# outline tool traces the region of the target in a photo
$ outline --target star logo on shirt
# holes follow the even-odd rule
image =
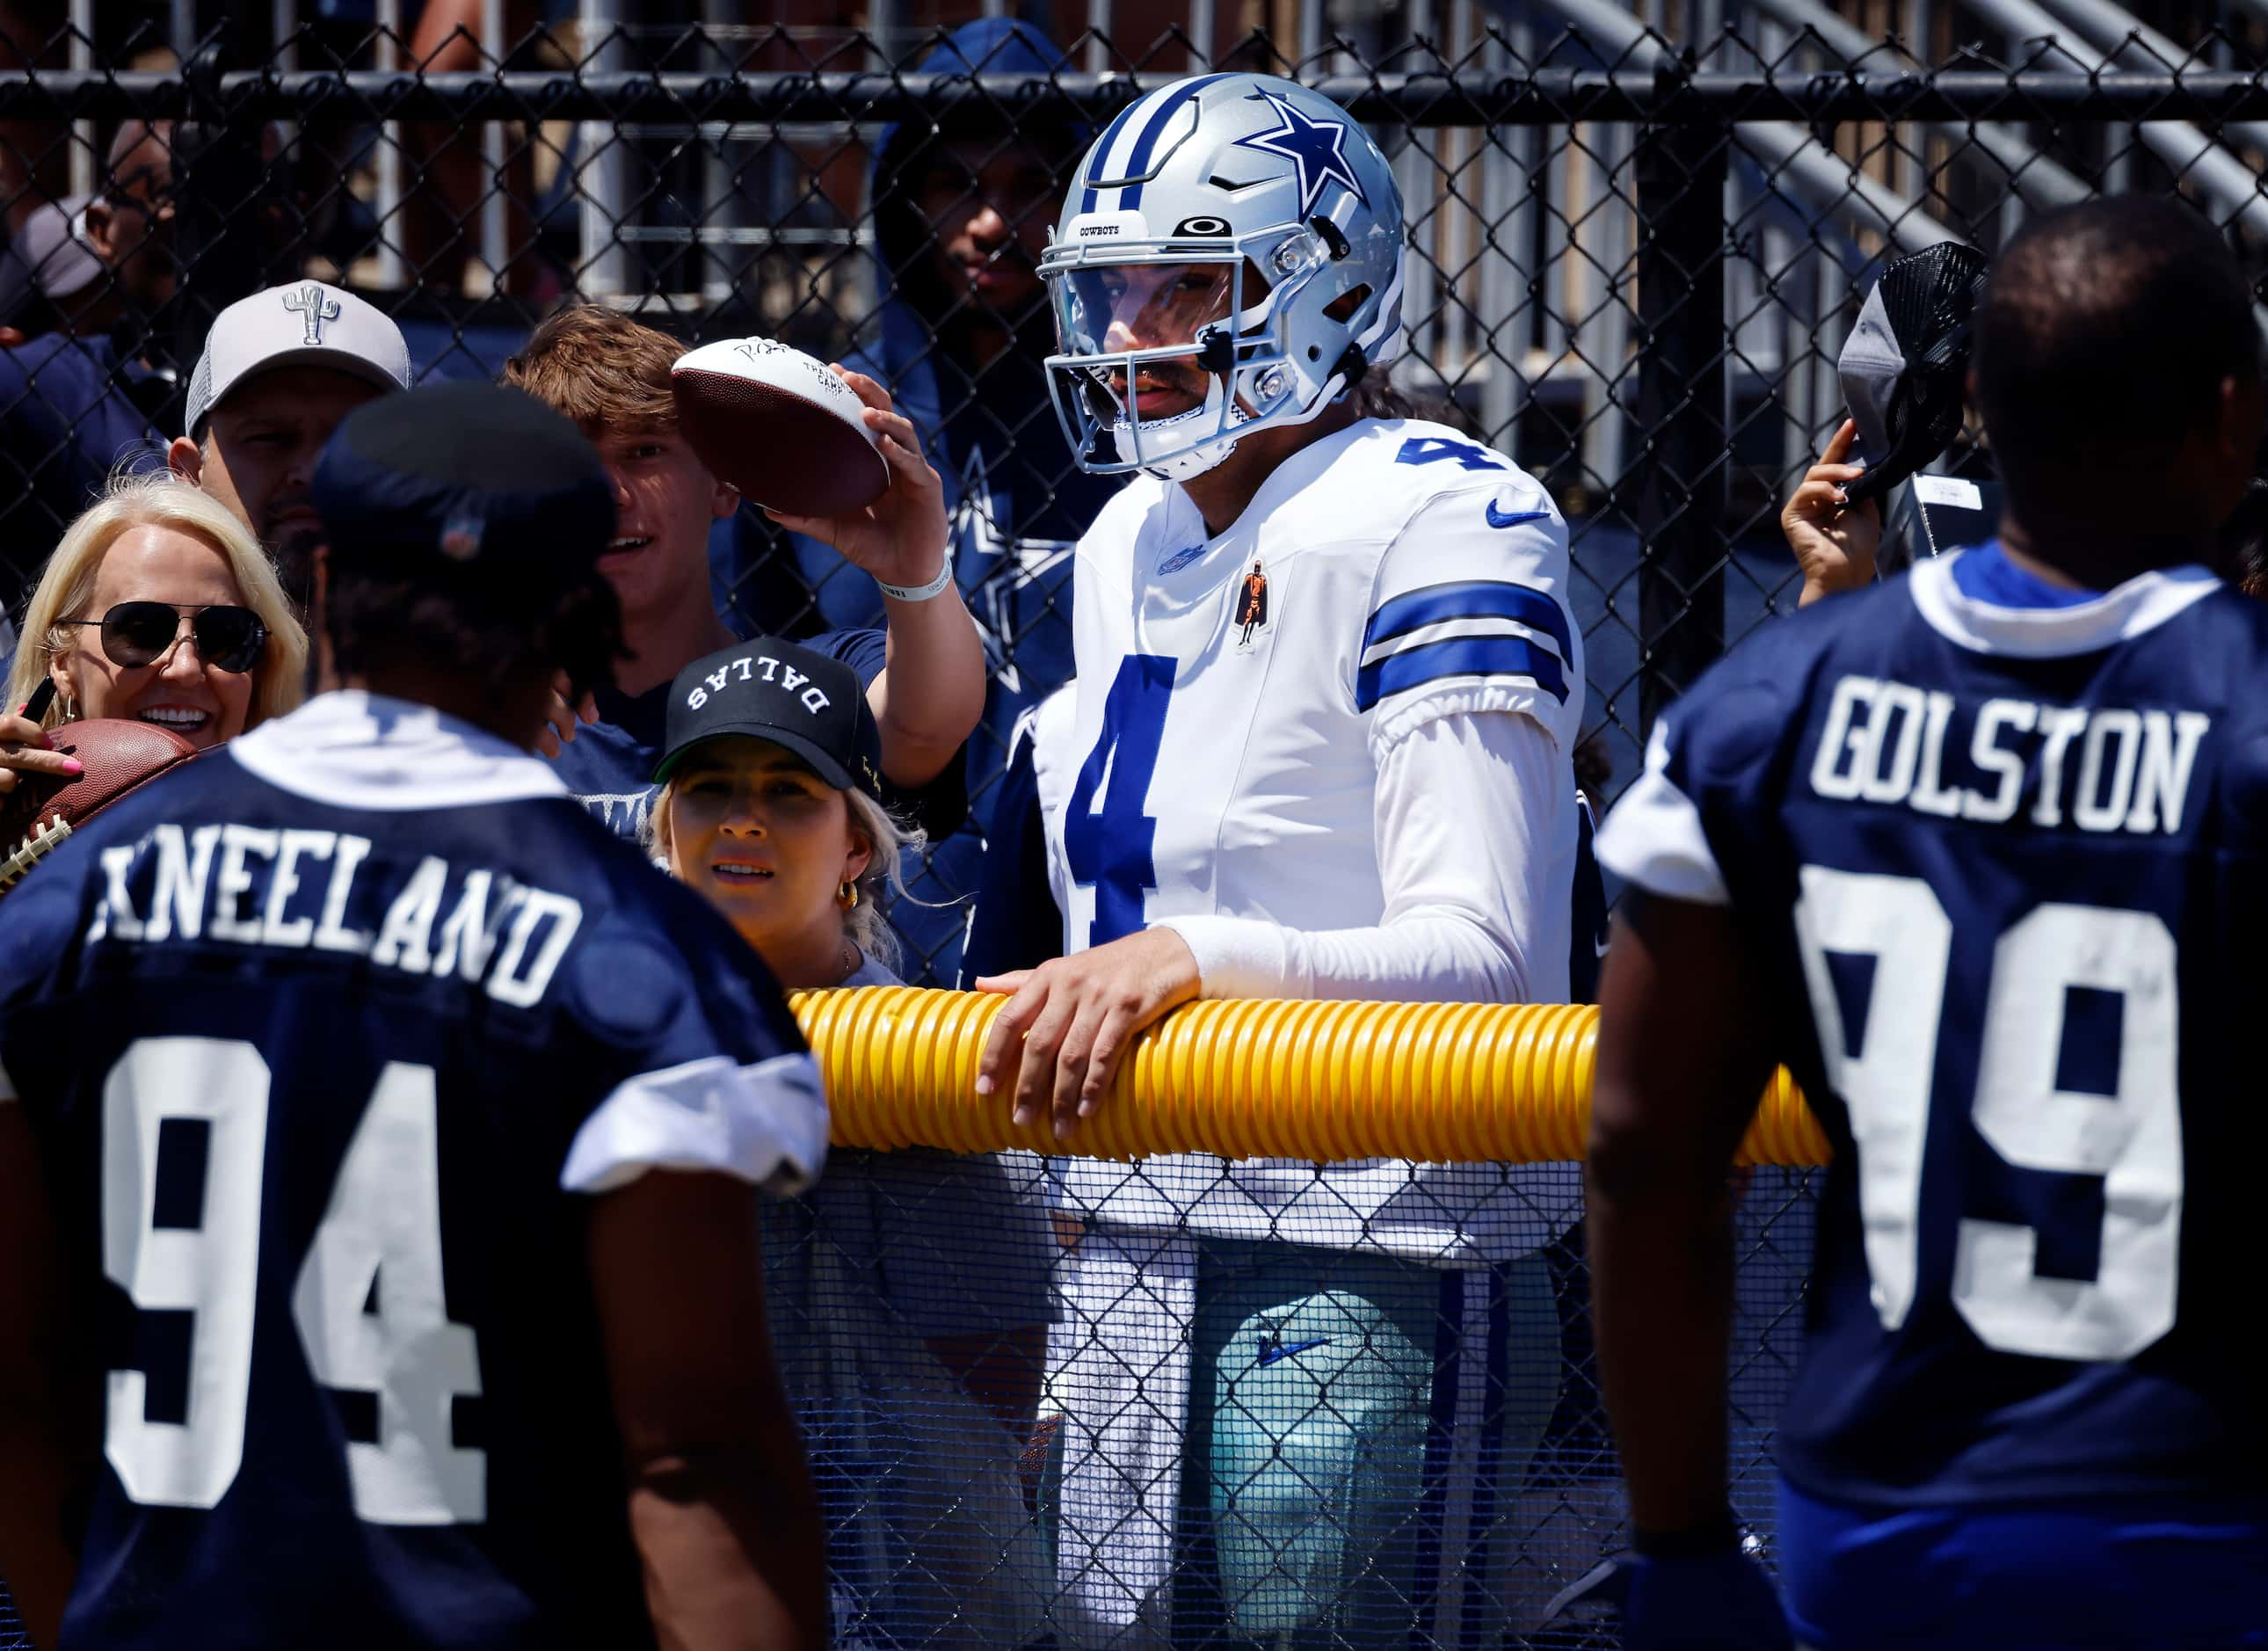
[[[1349,129],[1340,122],[1312,119],[1279,95],[1264,92],[1254,94],[1255,100],[1267,103],[1281,124],[1273,130],[1237,138],[1234,144],[1288,159],[1297,165],[1300,201],[1299,217],[1307,219],[1327,183],[1336,181],[1366,205],[1366,195],[1346,158],[1344,149]]]
[[[981,449],[972,449],[962,468],[961,498],[949,520],[949,555],[956,556],[963,545],[993,563],[982,575],[978,600],[971,604],[990,672],[1010,693],[1021,694],[1025,689],[1012,653],[1020,627],[1019,604],[1024,589],[1051,576],[1075,548],[1071,542],[1012,538],[999,527],[998,513]]]

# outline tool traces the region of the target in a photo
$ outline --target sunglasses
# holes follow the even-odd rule
[[[260,658],[269,637],[267,626],[253,610],[239,606],[217,605],[188,611],[158,601],[119,603],[100,617],[60,622],[73,626],[99,625],[102,651],[112,664],[126,669],[151,665],[170,654],[177,645],[185,610],[191,618],[190,631],[201,662],[231,674],[248,671]]]

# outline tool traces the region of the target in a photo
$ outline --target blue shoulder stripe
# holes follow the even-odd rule
[[[1499,618],[1511,620],[1553,638],[1563,660],[1573,658],[1571,629],[1562,606],[1545,592],[1508,581],[1473,580],[1446,583],[1418,588],[1388,601],[1372,616],[1363,635],[1363,650],[1424,626],[1463,618]]]
[[[1204,88],[1230,76],[1226,73],[1218,73],[1190,80],[1162,101],[1138,138],[1123,174],[1138,179],[1148,166],[1152,152],[1175,113]],[[1123,189],[1118,204],[1121,210],[1133,210],[1139,207],[1143,185],[1138,181]]]
[[[1356,680],[1357,709],[1366,712],[1385,698],[1443,679],[1462,676],[1525,676],[1564,704],[1567,697],[1565,680],[1559,660],[1524,638],[1499,637],[1450,638],[1393,654],[1360,668]]]

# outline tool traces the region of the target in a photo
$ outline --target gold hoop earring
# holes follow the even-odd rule
[[[837,898],[839,906],[845,910],[855,910],[859,903],[859,891],[855,882],[846,881],[838,885]]]

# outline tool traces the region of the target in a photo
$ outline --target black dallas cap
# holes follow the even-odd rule
[[[758,638],[699,659],[679,673],[673,683],[666,709],[665,749],[652,779],[663,783],[694,747],[719,736],[743,735],[771,741],[805,761],[829,786],[880,795],[880,737],[856,671],[837,660],[780,638]]]
[[[594,449],[570,420],[524,392],[485,382],[444,383],[367,402],[343,420],[318,461],[311,489],[335,564],[375,574],[519,592],[568,586],[590,577],[615,535],[615,514],[612,485]]]

